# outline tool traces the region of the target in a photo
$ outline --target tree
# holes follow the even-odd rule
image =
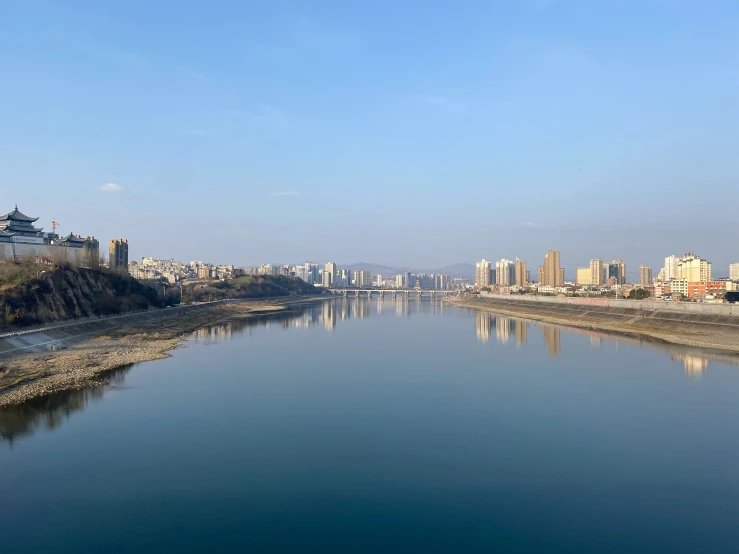
[[[636,289],[632,289],[628,295],[628,299],[642,300],[650,297],[651,293],[647,290],[640,288]]]

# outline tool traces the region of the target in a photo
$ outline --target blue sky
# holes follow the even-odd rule
[[[729,261],[738,261],[739,145],[739,4],[730,1],[634,0],[515,0],[476,2],[235,2],[29,2],[3,4],[0,13],[0,210],[15,203],[50,227],[52,217],[63,223],[59,231],[130,238],[132,258],[148,255],[244,264],[300,262],[309,259],[434,267],[462,261],[520,257],[536,267],[549,247],[559,248],[568,271],[594,257],[624,257],[630,269],[690,250],[714,261],[715,273],[726,273]]]

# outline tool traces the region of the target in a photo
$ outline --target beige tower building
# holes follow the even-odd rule
[[[590,284],[595,285],[600,285],[604,284],[603,259],[592,259],[590,262],[590,277],[591,281]]]
[[[564,269],[560,267],[560,253],[550,248],[545,257],[544,261],[544,265],[539,267],[540,283],[538,284],[556,287],[560,287],[564,285]]]
[[[521,261],[517,259],[515,263],[515,285],[520,287],[524,287],[528,285],[528,278],[527,265],[525,261]]]
[[[678,263],[678,279],[685,280],[689,282],[703,282],[712,280],[712,272],[711,263],[688,252]]]
[[[115,239],[110,241],[109,246],[109,263],[110,269],[121,269],[127,271],[128,269],[128,243],[127,239]]]
[[[652,285],[653,281],[653,275],[652,268],[648,266],[644,265],[640,265],[639,270],[639,280],[640,284],[644,286],[648,286]]]
[[[577,268],[576,273],[576,283],[579,285],[592,285],[592,276],[591,278],[592,273],[590,267],[586,267],[582,268]]]

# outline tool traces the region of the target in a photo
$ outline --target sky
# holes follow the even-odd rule
[[[272,2],[212,1],[45,2],[30,0],[0,5],[0,212],[17,206],[50,231],[52,217],[60,223],[59,232],[129,239],[131,260],[145,256],[249,265],[313,260],[431,268],[459,262],[518,257],[537,267],[549,247],[558,249],[569,274],[592,259],[624,257],[631,274],[642,262],[660,268],[665,256],[691,251],[714,262],[714,274],[728,274],[728,264],[739,260],[739,32],[739,2],[666,0],[332,1]]]

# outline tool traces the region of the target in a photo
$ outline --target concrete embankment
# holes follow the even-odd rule
[[[86,318],[82,320],[74,320],[34,330],[21,330],[0,336],[0,360],[16,356],[20,354],[29,353],[60,350],[92,337],[135,326],[140,326],[213,308],[217,303],[207,303],[140,312],[101,318]]]
[[[625,304],[616,300],[576,298],[562,298],[492,295],[483,297],[471,296],[447,301],[451,304],[552,323],[649,337],[671,343],[701,348],[707,348],[739,352],[739,306],[723,305],[672,304],[668,303],[629,301]]]

